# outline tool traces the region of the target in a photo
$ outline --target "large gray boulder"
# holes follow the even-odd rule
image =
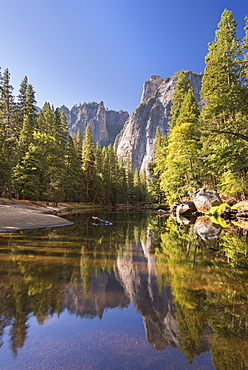
[[[203,188],[201,188],[201,189],[193,193],[191,197],[197,209],[198,210],[202,212],[206,212],[210,211],[211,207],[216,205],[220,205],[222,202],[216,191]]]

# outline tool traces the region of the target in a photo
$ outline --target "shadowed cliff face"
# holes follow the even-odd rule
[[[103,145],[113,144],[116,136],[120,131],[123,127],[126,120],[129,116],[128,112],[124,111],[120,111],[106,110],[103,102],[98,103],[92,102],[94,103],[86,103],[75,106],[70,110],[63,106],[67,118],[69,129],[69,134],[73,137],[77,132],[79,128],[83,137],[87,124],[91,125],[92,134],[94,142],[99,142]]]
[[[175,74],[174,76],[163,79],[158,76],[152,76],[149,80],[144,83],[140,105],[138,106],[127,120],[122,130],[116,139],[114,144],[117,149],[117,154],[125,158],[130,157],[132,161],[134,170],[137,167],[139,170],[148,169],[148,165],[153,161],[153,150],[156,130],[157,126],[160,126],[161,132],[167,133],[174,86],[177,80],[177,75]],[[200,104],[200,94],[202,75],[193,73],[189,71],[186,75],[194,90],[196,101]]]

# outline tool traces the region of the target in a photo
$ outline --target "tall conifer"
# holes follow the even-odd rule
[[[235,182],[244,183],[243,179],[247,178],[248,168],[248,162],[244,160],[248,155],[245,143],[238,135],[242,134],[247,136],[248,132],[247,127],[247,119],[248,105],[246,79],[246,57],[244,60],[244,49],[246,37],[242,43],[237,37],[237,25],[232,15],[232,12],[225,9],[222,14],[213,42],[209,44],[209,51],[206,57],[206,65],[202,82],[201,94],[203,99],[204,105],[201,115],[204,124],[205,132],[203,132],[203,147],[202,156],[206,173],[205,181],[208,186],[216,188],[221,192],[226,192],[236,186],[233,186]],[[225,185],[229,183],[230,187]]]
[[[94,197],[95,175],[95,159],[94,146],[91,129],[90,125],[89,123],[86,127],[85,134],[82,147],[82,167],[84,174],[85,178],[86,190],[86,199],[87,203],[92,201]]]
[[[186,76],[185,72],[183,70],[178,72],[178,78],[175,84],[174,89],[172,104],[171,111],[170,127],[172,128],[175,124],[178,116],[180,112],[181,106],[183,102],[186,93],[190,87],[190,83]]]
[[[180,199],[185,196],[190,196],[193,191],[200,185],[199,180],[199,171],[200,167],[198,162],[199,154],[199,143],[200,133],[198,125],[199,116],[200,112],[194,97],[193,89],[190,87],[186,93],[174,126],[171,130],[169,135],[166,159],[164,163],[165,167],[165,171],[161,175],[161,187],[166,194],[169,201],[173,202]]]
[[[0,89],[0,130],[2,146],[6,159],[8,166],[8,182],[7,180],[8,197],[11,198],[12,196],[11,170],[12,164],[12,159],[16,143],[16,105],[14,101],[13,88],[10,84],[10,74],[8,69],[5,69],[1,80]]]
[[[206,65],[202,82],[201,94],[203,99],[204,105],[202,113],[205,123],[209,128],[222,130],[229,128],[235,131],[239,131],[239,114],[244,103],[243,91],[242,87],[244,82],[242,71],[243,66],[242,57],[242,49],[240,40],[237,37],[236,23],[232,15],[232,12],[225,9],[222,14],[213,42],[209,44],[209,51],[206,57]]]

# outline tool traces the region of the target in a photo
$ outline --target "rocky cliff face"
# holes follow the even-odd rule
[[[140,170],[147,170],[148,166],[153,160],[153,151],[156,129],[159,125],[162,132],[166,133],[168,129],[168,122],[170,114],[172,95],[174,90],[174,86],[177,80],[177,73],[174,76],[163,79],[158,76],[152,76],[149,80],[144,83],[140,105],[138,106],[127,120],[122,130],[117,136],[114,144],[117,150],[118,156],[122,156],[124,158],[130,157],[132,161],[134,170],[136,167]],[[196,101],[200,103],[200,93],[202,77],[202,74],[195,74],[189,71],[185,73],[194,90]]]
[[[124,111],[120,111],[106,110],[103,102],[97,103],[95,102],[91,103],[86,103],[74,106],[70,111],[67,107],[63,107],[67,118],[69,129],[69,134],[74,137],[79,128],[83,136],[88,122],[91,126],[94,143],[98,141],[103,145],[108,145],[109,143],[113,143],[116,136],[120,131],[123,127],[126,120],[129,116],[128,112]]]

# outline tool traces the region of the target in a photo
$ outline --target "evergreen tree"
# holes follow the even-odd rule
[[[85,181],[85,187],[86,191],[85,198],[86,196],[86,201],[89,202],[93,201],[95,192],[95,153],[94,146],[91,129],[90,125],[89,123],[86,127],[84,141],[83,139],[82,152],[82,167],[84,175]]]
[[[113,148],[112,144],[108,144],[110,146],[103,148],[103,173],[104,195],[104,202],[106,203],[110,203],[115,204],[117,203],[118,193],[118,185],[117,181],[118,177],[117,173],[118,169],[118,161],[115,149]]]
[[[6,185],[8,180],[9,172],[9,165],[6,158],[1,141],[0,142],[0,196],[3,195],[1,196],[5,195]]]
[[[247,68],[244,56],[244,46],[237,37],[236,24],[231,12],[225,9],[222,14],[213,42],[209,44],[209,52],[206,58],[206,66],[203,78],[201,93],[204,102],[204,106],[201,115],[205,128],[202,139],[203,143],[202,157],[205,170],[205,178],[204,182],[209,186],[220,190],[226,192],[228,187],[226,187],[227,182],[232,183],[232,188],[234,188],[234,182],[245,183],[247,178],[248,166],[246,145],[240,135],[248,136],[247,123],[248,111],[246,78],[247,72]],[[243,189],[243,193],[246,193],[246,185]]]
[[[134,199],[134,175],[132,167],[132,164],[130,156],[129,155],[126,161],[126,165],[127,183],[127,199],[128,203],[133,203]]]
[[[19,90],[19,93],[17,97],[17,106],[18,110],[17,119],[18,133],[20,133],[21,129],[22,129],[23,119],[25,112],[25,107],[27,91],[28,82],[28,78],[26,75],[21,82]]]
[[[141,190],[140,188],[141,195],[141,199],[144,203],[145,202],[149,200],[148,185],[147,175],[145,170],[142,170],[140,173],[140,178]]]
[[[59,126],[58,128],[59,132],[58,141],[62,149],[66,150],[67,146],[68,148],[69,139],[68,128],[68,124],[64,109],[61,110],[60,117]]]
[[[109,166],[109,171],[111,188],[110,193],[110,200],[113,205],[114,205],[117,203],[118,193],[118,187],[119,185],[117,181],[118,177],[118,173],[117,175],[118,169],[118,160],[117,156],[116,151],[112,144],[109,144],[108,148]]]
[[[12,159],[15,148],[16,142],[15,132],[16,128],[16,105],[14,101],[13,88],[10,84],[10,74],[8,69],[6,69],[1,80],[0,89],[0,133],[1,139],[0,139],[4,154],[6,157],[8,173],[7,187],[8,191],[8,197],[11,198],[12,196],[12,186],[11,175]]]
[[[209,128],[221,130],[228,128],[239,133],[240,127],[240,113],[243,107],[247,105],[243,97],[243,88],[244,82],[242,70],[243,69],[241,41],[237,38],[236,23],[231,12],[225,9],[222,14],[221,19],[218,25],[219,29],[216,31],[214,41],[209,44],[209,51],[206,57],[206,65],[202,82],[201,94],[205,103],[202,113],[205,122]]]
[[[169,136],[166,160],[165,161],[165,170],[161,175],[161,186],[163,190],[167,195],[168,200],[171,202],[178,200],[185,196],[190,196],[191,193],[197,189],[200,184],[198,179],[200,167],[198,163],[198,157],[200,132],[198,127],[199,109],[195,100],[193,89],[190,87],[186,93],[174,126],[171,130]]]
[[[95,168],[96,172],[95,187],[95,197],[94,201],[98,203],[103,203],[104,201],[105,194],[103,193],[105,192],[104,185],[104,178],[103,174],[104,160],[103,148],[101,146],[99,142],[96,143],[95,152]]]
[[[183,102],[186,93],[189,89],[190,87],[190,83],[186,76],[185,72],[183,70],[178,72],[178,78],[175,84],[174,89],[172,104],[171,110],[170,127],[174,127],[175,124],[178,116],[180,112],[181,106]]]
[[[32,122],[31,118],[27,113],[23,118],[22,129],[21,129],[18,141],[18,156],[20,160],[27,150],[30,143],[31,143],[33,131],[32,128]]]
[[[18,137],[23,127],[23,121],[25,116],[28,116],[29,121],[31,125],[32,130],[34,129],[35,125],[35,119],[37,114],[36,111],[36,106],[35,93],[32,85],[28,83],[28,78],[29,77],[25,76],[20,84],[19,93],[17,97],[17,122],[16,126],[17,136]]]
[[[134,172],[134,203],[141,202],[143,200],[142,197],[141,182],[139,170],[136,168]]]
[[[32,85],[30,84],[29,83],[27,87],[26,98],[24,108],[24,114],[27,114],[29,117],[32,123],[32,126],[34,126],[35,121],[37,114],[36,101],[35,96],[35,92]]]
[[[123,158],[119,156],[118,161],[118,174],[117,185],[118,183],[117,192],[118,190],[117,197],[117,202],[120,203],[127,203],[127,179],[126,170],[124,164]]]
[[[36,127],[37,131],[41,132],[54,137],[55,139],[56,137],[57,131],[55,113],[54,107],[47,102],[45,102],[42,108],[38,113],[36,121]]]
[[[76,154],[81,161],[82,159],[82,144],[83,146],[82,134],[79,128],[74,138],[73,139],[75,149],[76,153]]]
[[[167,152],[168,140],[165,134],[161,133],[160,126],[157,126],[156,131],[154,146],[154,160],[149,166],[149,172],[151,176],[149,183],[149,192],[153,200],[157,203],[161,203],[165,200],[165,195],[161,188],[160,184],[161,180],[161,176],[164,171],[165,167],[165,163]]]
[[[248,79],[248,16],[246,16],[245,19],[246,23],[244,28],[245,32],[245,35],[243,39],[243,51],[244,55],[243,68],[243,78],[245,79],[246,93],[247,95]]]
[[[69,141],[67,154],[66,165],[66,173],[64,182],[65,194],[65,200],[73,202],[79,202],[83,200],[83,194],[85,191],[83,179],[83,175],[81,159],[77,155],[73,140],[69,136]]]

